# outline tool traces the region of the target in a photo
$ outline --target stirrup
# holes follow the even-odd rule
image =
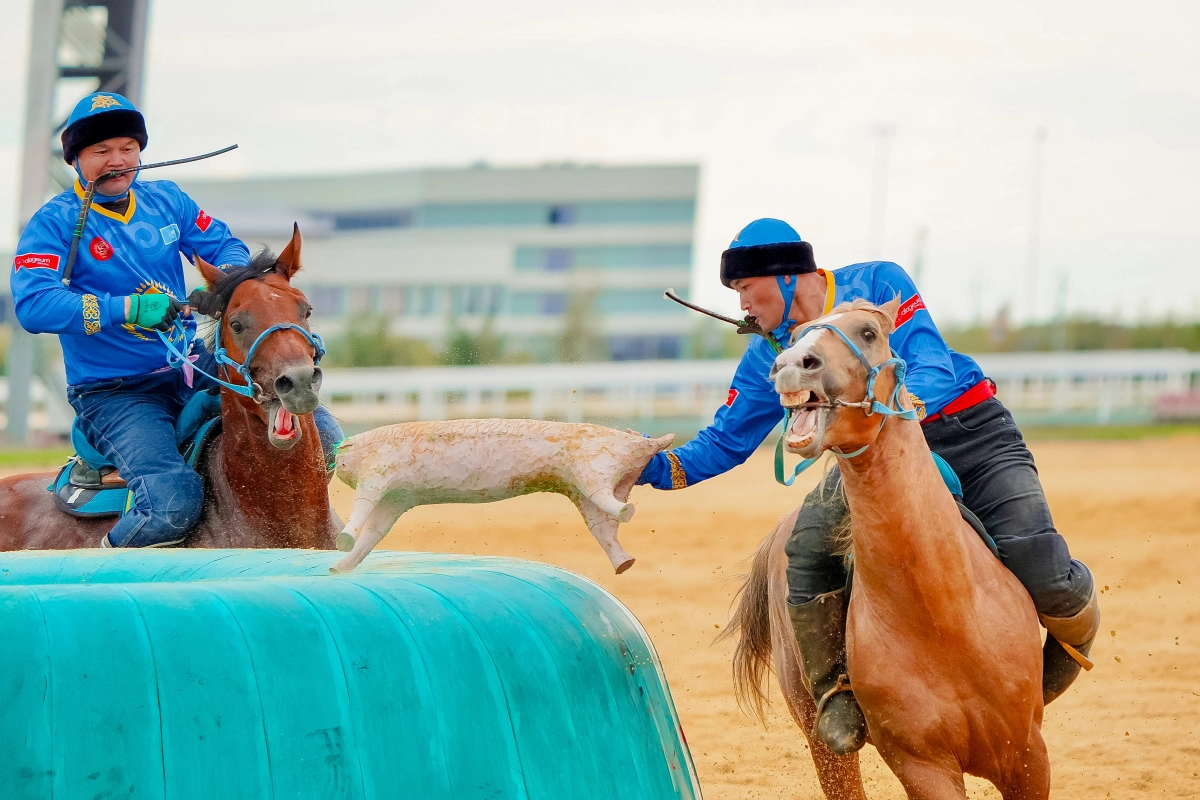
[[[838,675],[837,681],[833,687],[822,695],[816,706],[812,736],[819,739],[817,732],[817,726],[824,710],[829,701],[838,693],[853,691],[848,674],[842,673]]]

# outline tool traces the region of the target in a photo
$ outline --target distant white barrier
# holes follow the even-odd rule
[[[481,417],[581,420],[622,420],[632,424],[686,420],[698,425],[708,424],[717,408],[727,400],[729,384],[738,362],[734,360],[599,362],[595,363],[326,370],[321,395],[344,423],[357,428],[391,422]],[[1102,423],[1149,421],[1159,398],[1200,388],[1200,356],[1180,349],[987,354],[976,357],[986,374],[997,382],[1001,399],[1025,422]],[[61,416],[39,381],[34,383],[32,428],[66,430]],[[7,382],[0,378],[0,406],[7,402]]]

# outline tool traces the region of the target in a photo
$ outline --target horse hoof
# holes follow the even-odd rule
[[[353,549],[355,542],[355,537],[347,531],[342,531],[337,536],[335,542],[336,549],[341,552],[349,552]]]
[[[622,574],[633,566],[635,562],[634,558],[631,557],[615,567],[615,574]]]

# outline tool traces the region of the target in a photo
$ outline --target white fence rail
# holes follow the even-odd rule
[[[349,429],[400,421],[488,416],[623,421],[646,426],[656,421],[703,426],[725,399],[737,362],[732,360],[619,362],[432,368],[326,369],[322,396]],[[1159,397],[1200,390],[1200,356],[1179,349],[1053,353],[1009,353],[978,356],[983,371],[997,382],[1001,398],[1021,419],[1031,422],[1088,422],[1101,424],[1149,420]],[[39,382],[34,388],[33,428],[51,431],[65,430],[64,404],[53,402]],[[0,406],[7,402],[7,384],[0,378]]]

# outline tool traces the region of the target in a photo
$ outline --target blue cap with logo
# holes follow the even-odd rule
[[[803,241],[795,229],[786,222],[771,218],[762,218],[749,223],[739,232],[721,258],[721,282],[730,289],[732,281],[745,278],[792,275],[815,272],[816,268],[811,245]]]
[[[89,146],[116,137],[129,137],[135,139],[143,150],[147,145],[148,137],[143,116],[127,98],[113,92],[96,92],[85,97],[75,106],[61,135],[64,160],[69,164],[73,164],[79,152]]]

